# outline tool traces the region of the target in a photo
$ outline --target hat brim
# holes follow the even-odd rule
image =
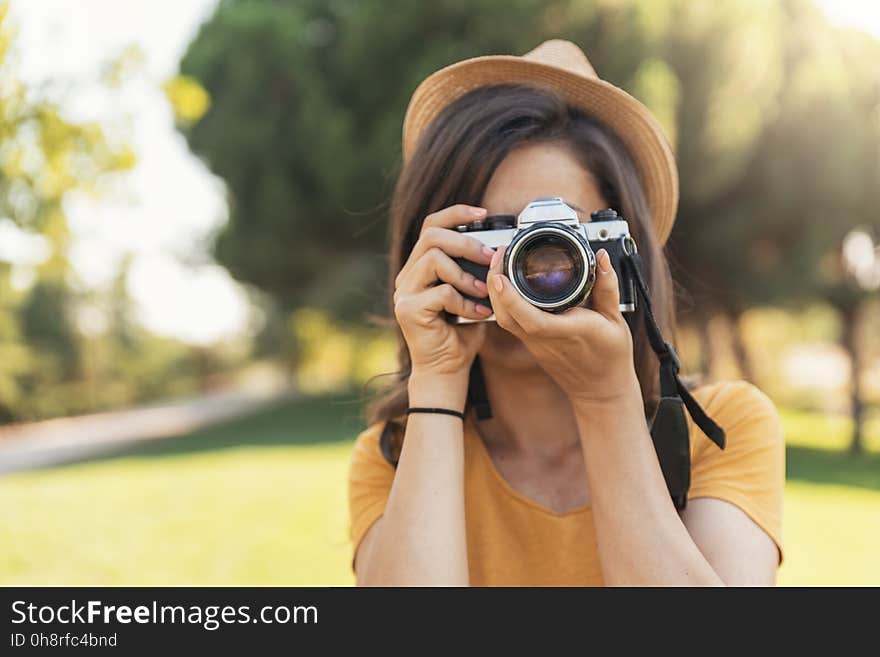
[[[490,55],[464,60],[441,69],[424,80],[413,94],[405,115],[403,129],[403,157],[406,162],[415,149],[418,140],[433,119],[448,105],[475,88],[501,84],[532,84],[549,86],[559,93],[568,103],[599,120],[618,136],[627,148],[637,168],[645,193],[658,241],[662,246],[668,238],[674,222],[678,203],[678,172],[672,151],[659,123],[645,106],[623,90],[601,79],[588,77],[554,66],[510,55]]]

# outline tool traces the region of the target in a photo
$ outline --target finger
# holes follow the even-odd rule
[[[497,314],[499,307],[526,333],[533,336],[549,335],[552,331],[554,320],[556,316],[537,307],[530,303],[520,294],[514,288],[510,280],[503,274],[498,274],[490,284],[495,291],[497,300],[493,298],[492,302]]]
[[[450,256],[465,258],[479,264],[488,265],[494,253],[492,249],[482,244],[479,240],[461,233],[446,228],[432,227],[422,232],[411,253],[410,260],[416,259],[425,253],[429,248],[438,247]]]
[[[428,228],[432,227],[447,228],[454,228],[459,225],[468,224],[483,218],[487,215],[487,210],[478,206],[473,206],[465,204],[456,204],[430,214],[425,218],[422,227],[422,232]]]
[[[396,291],[394,302],[394,314],[399,323],[403,326],[409,324],[430,325],[437,321],[447,321],[439,315],[443,311],[473,320],[485,320],[490,316],[492,311],[487,307],[464,298],[449,284],[442,284],[414,294],[402,294]]]
[[[397,289],[405,293],[415,293],[430,287],[438,281],[449,283],[465,294],[482,298],[488,295],[486,284],[461,268],[458,264],[438,247],[432,247],[422,257],[418,259],[401,279]]]
[[[616,319],[620,317],[619,298],[619,286],[617,274],[612,266],[610,257],[606,249],[600,249],[596,255],[597,264],[596,269],[596,281],[591,293],[593,310],[600,313],[610,319]]]
[[[395,289],[399,288],[408,277],[424,255],[429,251],[436,248],[453,258],[462,258],[478,264],[488,265],[494,252],[475,239],[447,229],[439,228],[430,228],[421,236],[395,279]]]
[[[433,313],[438,313],[444,310],[450,313],[471,319],[478,320],[486,319],[493,311],[486,306],[464,298],[451,284],[443,283],[412,296],[413,302],[426,311]]]
[[[494,311],[496,322],[502,328],[519,337],[525,334],[523,329],[509,312],[507,300],[511,294],[519,294],[514,291],[510,282],[502,271],[505,247],[501,246],[497,249],[492,259],[487,277],[487,284],[489,296]]]
[[[495,305],[495,298],[504,313],[525,332],[532,335],[542,334],[547,328],[550,318],[549,314],[526,301],[524,297],[516,291],[510,280],[503,272],[503,261],[505,248],[502,248],[497,256],[497,262],[493,259],[495,269],[490,268],[490,272],[494,275],[490,283],[490,296],[494,290],[493,309]]]

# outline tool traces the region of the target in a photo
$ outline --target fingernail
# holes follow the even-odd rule
[[[474,285],[478,291],[482,292],[486,292],[487,291],[487,287],[485,283],[481,280],[475,278]]]
[[[600,271],[604,274],[610,273],[611,268],[610,257],[605,249],[600,249],[597,255],[597,259],[599,266]]]
[[[475,207],[471,207],[470,211],[473,216],[476,217],[480,217],[486,214],[487,210],[484,208]]]
[[[502,292],[503,288],[503,284],[501,275],[495,275],[493,284],[497,292]]]
[[[482,304],[476,304],[476,309],[478,313],[487,316],[491,315],[492,311],[489,307]]]
[[[494,256],[495,252],[494,250],[484,245],[481,249],[482,254],[491,260]]]

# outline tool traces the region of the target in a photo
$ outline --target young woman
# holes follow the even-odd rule
[[[675,328],[672,287],[663,247],[671,229],[677,202],[677,174],[671,152],[654,117],[639,102],[596,76],[582,52],[571,42],[549,41],[523,57],[495,56],[466,60],[435,73],[419,86],[409,106],[404,129],[405,165],[397,184],[391,209],[391,282],[400,342],[400,369],[395,384],[371,407],[370,426],[356,439],[349,482],[354,568],[359,585],[772,585],[781,555],[781,522],[784,457],[782,434],[776,411],[766,396],[746,382],[722,382],[697,388],[692,395],[726,432],[727,447],[722,452],[688,419],[692,468],[688,505],[679,513],[668,494],[648,426],[658,403],[658,365],[640,320],[629,325],[620,312],[617,275],[604,251],[597,252],[596,282],[586,305],[555,314],[540,310],[522,298],[502,271],[503,248],[493,251],[455,227],[495,214],[515,215],[538,197],[561,197],[587,223],[593,211],[612,207],[627,220],[640,253],[658,324],[670,342]],[[468,401],[469,373],[478,356],[493,417],[479,420]],[[495,320],[451,325],[443,312],[484,321],[492,311],[464,296],[491,299]],[[491,266],[485,283],[462,270],[455,257]],[[466,412],[464,418],[442,413],[406,413],[413,406]]]

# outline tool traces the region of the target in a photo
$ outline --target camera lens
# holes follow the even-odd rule
[[[551,222],[539,222],[517,233],[512,239],[505,253],[505,270],[518,292],[530,303],[550,312],[561,312],[584,301],[590,293],[595,276],[595,257],[588,243],[581,234],[567,227]]]
[[[515,270],[525,292],[541,301],[551,301],[564,298],[570,295],[579,281],[582,271],[581,258],[571,242],[554,235],[538,235],[523,246]]]

